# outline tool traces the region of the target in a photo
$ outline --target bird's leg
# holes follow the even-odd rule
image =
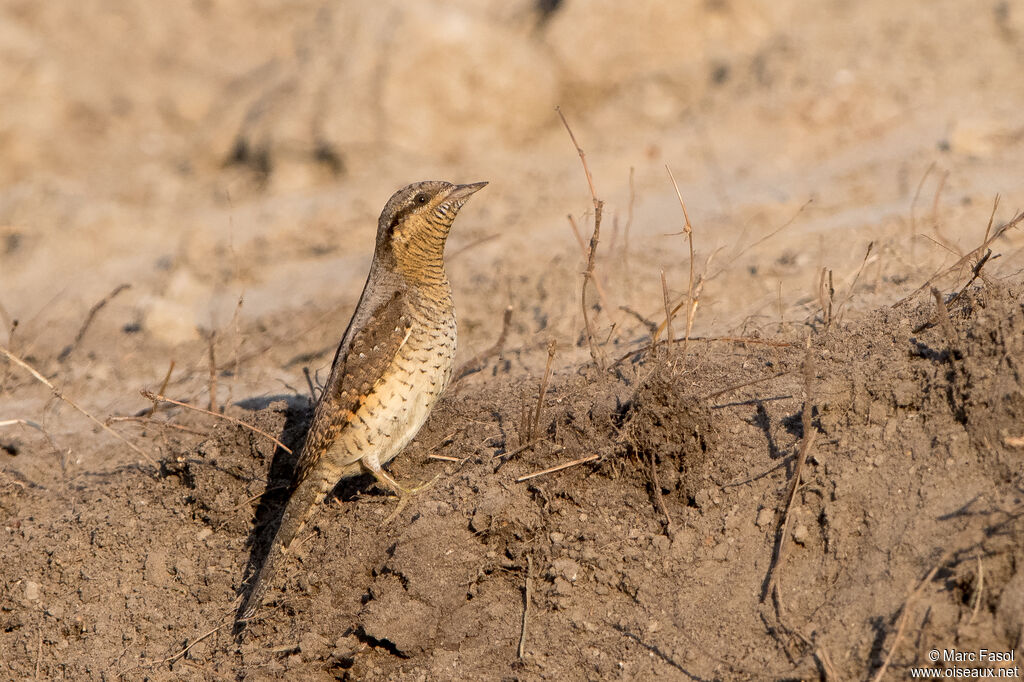
[[[377,482],[394,493],[397,497],[402,498],[407,495],[414,495],[427,489],[435,483],[440,476],[440,474],[436,476],[430,481],[424,484],[410,488],[406,488],[400,484],[384,470],[376,453],[372,453],[363,457],[361,460],[362,465],[376,478]]]
[[[389,523],[400,514],[407,504],[410,497],[430,487],[436,482],[440,475],[436,476],[428,483],[408,489],[402,486],[383,470],[378,457],[375,453],[363,457],[361,461],[364,467],[375,476],[378,482],[395,493],[399,500],[398,505],[384,521],[384,525]]]

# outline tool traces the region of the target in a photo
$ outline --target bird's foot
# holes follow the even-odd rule
[[[397,517],[405,508],[412,497],[428,489],[435,484],[440,477],[440,473],[428,482],[412,488],[406,488],[396,483],[397,489],[398,503],[395,508],[385,519],[382,525],[387,525]]]

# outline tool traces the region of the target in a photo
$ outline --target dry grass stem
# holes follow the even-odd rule
[[[540,417],[546,392],[552,369],[553,361],[557,348],[556,342],[552,339],[548,345],[548,356],[545,369],[533,415],[529,425],[531,427],[527,430],[528,436],[528,440],[533,441],[537,439],[537,431],[540,421]]]
[[[161,387],[158,393],[160,394],[164,394],[172,373],[175,366],[175,361],[172,359],[169,364],[167,372],[161,384]],[[152,417],[158,409],[160,403],[157,401],[153,401],[152,406],[147,410],[136,416]]]
[[[853,295],[857,283],[867,263],[875,242],[871,241],[868,245],[864,257],[860,266],[857,271],[844,299],[837,308],[836,317],[841,320],[842,313],[844,308],[849,302]],[[780,310],[781,308],[781,296],[780,298]],[[780,291],[781,289],[781,281],[780,283]]]
[[[455,377],[454,381],[458,381],[468,375],[481,370],[489,359],[500,355],[506,343],[511,324],[514,308],[509,304],[504,311],[502,321],[502,328],[496,341],[491,347],[480,353],[464,363],[455,373]]]
[[[916,219],[916,205],[919,199],[924,184],[936,165],[933,160],[926,169],[917,186],[910,205],[909,238],[910,236],[910,260],[914,262],[914,249],[915,243],[914,236],[917,232]]]
[[[43,637],[42,628],[38,632],[37,652],[34,669],[34,679],[39,679],[41,661],[43,645]]]
[[[635,197],[635,183],[634,179],[635,173],[635,168],[631,166],[629,176],[629,198],[627,210],[627,217],[624,229],[624,250],[628,260],[629,250],[629,241],[630,231],[633,220]]]
[[[701,400],[706,401],[714,399],[723,395],[743,388],[773,380],[792,373],[794,370],[784,370],[772,375],[751,380],[732,385],[702,397]]]
[[[177,653],[173,655],[155,662],[149,665],[154,666],[166,663],[171,664],[187,654],[194,646],[214,634],[226,625],[226,623],[218,626],[201,635],[195,639]]]
[[[833,319],[833,310],[834,296],[835,292],[833,282],[833,274],[831,269],[823,267],[820,272],[818,288],[818,300],[819,304],[822,309],[822,315],[826,330],[831,327]]]
[[[516,482],[523,482],[535,478],[560,471],[572,467],[599,459],[599,455],[591,455],[585,457],[529,474],[517,478]]]
[[[663,517],[663,523],[665,534],[669,539],[673,539],[673,534],[672,520],[663,497],[657,467],[656,457],[653,450],[649,452],[649,475],[652,491],[652,495],[656,509]]]
[[[674,341],[674,335],[672,327],[672,320],[673,312],[670,305],[669,294],[666,277],[664,270],[662,268],[661,273],[661,280],[665,313],[665,326],[667,330],[667,337],[666,341],[669,353],[672,353]]]
[[[66,396],[32,366],[3,347],[0,347],[0,352],[12,362],[26,370],[38,381],[48,387],[54,396],[66,403],[105,431],[124,443],[133,451],[141,456],[153,466],[159,470],[160,466],[149,454],[104,423]]]
[[[818,645],[815,650],[814,654],[819,661],[824,672],[826,682],[839,682],[840,678],[835,669],[828,651],[823,646]]]
[[[467,244],[462,246],[451,253],[445,256],[445,261],[450,264],[455,258],[468,251],[474,248],[499,238],[501,235],[497,233],[493,234],[487,235],[474,240]]]
[[[977,585],[974,605],[972,609],[972,613],[967,625],[972,624],[976,618],[980,608],[984,587],[984,573],[980,553],[977,557]]]
[[[443,461],[454,462],[458,462],[463,461],[459,458],[455,457],[443,455],[431,454],[426,457],[429,459]]]
[[[209,437],[209,433],[193,429],[180,425],[155,419],[145,416],[111,416],[105,422],[109,424],[116,423],[125,423],[123,422],[150,424],[168,428],[203,437]]]
[[[595,339],[593,327],[587,303],[587,293],[588,285],[594,278],[595,259],[600,236],[600,230],[603,208],[603,202],[597,196],[593,181],[592,175],[587,164],[585,153],[578,143],[572,130],[566,118],[557,106],[556,111],[561,119],[580,158],[587,181],[594,207],[594,228],[590,241],[586,267],[581,294],[581,302],[589,350],[593,361],[597,363],[602,372],[606,369],[607,363],[603,351]],[[608,314],[611,310],[606,307]]]
[[[939,561],[911,593],[903,603],[897,625],[897,629],[888,653],[876,674],[871,682],[881,682],[894,654],[902,638],[912,605],[935,576],[939,570],[949,559],[953,554],[952,550],[947,550]]]
[[[524,579],[524,588],[523,592],[524,598],[524,604],[521,628],[521,633],[518,646],[518,657],[521,659],[525,658],[525,649],[530,603],[532,598],[530,580],[533,570],[532,557],[527,553],[527,570]]]
[[[166,396],[156,394],[151,391],[143,389],[141,393],[145,398],[175,405],[215,417],[237,425],[247,429],[265,437],[273,442],[287,453],[292,454],[292,450],[286,446],[279,440],[270,434],[258,428],[238,419],[166,397]]]
[[[30,420],[16,418],[14,419],[9,419],[0,421],[0,427],[3,427],[17,425],[22,425],[30,427],[44,433],[46,433],[42,426],[37,423]]]
[[[939,180],[933,199],[931,220],[934,234],[938,242],[950,251],[962,256],[962,253],[956,244],[944,236],[940,230],[939,209],[940,198],[946,182],[950,174],[948,170],[943,172]]]
[[[211,331],[208,338],[209,376],[209,395],[208,410],[215,412],[219,412],[216,398],[217,384],[217,373],[215,353],[216,331]]]
[[[788,342],[750,337],[691,337],[690,341],[731,343],[732,344],[743,344],[764,345],[772,347],[787,348],[798,348],[798,344]],[[649,351],[653,346],[653,344],[627,352],[613,363],[612,367],[617,366],[628,359],[639,354]],[[653,338],[657,339],[658,333],[656,329],[652,334]],[[673,340],[677,343],[683,341],[682,337]]]
[[[304,366],[302,371],[306,380],[310,395],[310,403],[315,404],[318,399],[317,389],[314,383],[314,381],[308,366]]]
[[[986,230],[986,237],[980,245],[960,258],[952,265],[935,273],[916,289],[890,306],[894,308],[904,303],[926,289],[930,288],[936,280],[947,275],[960,268],[972,259],[978,259],[983,252],[989,248],[991,244],[1011,229],[1015,229],[1024,219],[1024,212],[1019,212],[1006,223],[990,234],[992,220],[989,221],[989,226]],[[994,203],[998,205],[998,195]],[[995,207],[993,207],[993,216],[995,211]]]
[[[108,304],[113,299],[124,290],[128,289],[132,286],[126,282],[118,286],[90,308],[85,320],[79,329],[72,343],[65,347],[58,356],[58,361],[63,363],[68,359],[74,350],[82,340],[98,312]]]
[[[693,230],[683,197],[669,165],[665,165],[683,212],[684,220],[684,226],[683,230],[687,238],[689,251],[689,269],[687,299],[687,308],[686,331],[684,337],[682,354],[685,358],[688,342],[692,328],[692,323],[696,311],[695,286],[695,262],[693,240]]]
[[[952,349],[957,345],[957,336],[949,315],[948,309],[945,303],[943,295],[937,288],[932,287],[931,292],[934,298],[936,311],[935,317]]]
[[[588,260],[590,252],[584,240],[574,217],[570,213],[567,217],[581,251],[584,260]],[[592,275],[594,285],[598,295],[602,308],[610,317],[610,309],[602,283],[599,276],[596,272]]]
[[[536,445],[547,440],[547,437],[537,437],[522,444],[511,451],[494,455],[493,458],[502,458],[503,460],[507,460]]]
[[[808,455],[813,447],[818,432],[813,426],[815,366],[811,349],[810,336],[806,343],[806,352],[803,366],[805,398],[802,417],[803,435],[792,475],[777,539],[775,557],[769,569],[769,577],[765,594],[774,594],[776,603],[781,612],[781,591],[779,587],[779,575],[790,545],[787,541],[791,524],[791,510],[799,488],[802,471]]]

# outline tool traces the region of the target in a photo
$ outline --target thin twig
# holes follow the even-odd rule
[[[835,669],[827,650],[820,643],[816,648],[814,653],[820,663],[825,675],[825,682],[839,682],[840,678]]]
[[[209,433],[193,429],[180,425],[144,416],[110,416],[105,423],[133,422],[157,425],[204,437],[209,437]]]
[[[147,453],[139,447],[118,433],[66,396],[32,366],[3,347],[0,347],[0,353],[7,357],[10,361],[18,365],[27,371],[37,380],[49,388],[55,397],[65,402],[77,411],[85,416],[101,428],[119,440],[125,443],[128,447],[141,456],[156,468],[160,468],[159,464]]]
[[[631,166],[629,177],[629,199],[627,211],[627,219],[624,228],[624,249],[627,259],[629,255],[629,242],[630,230],[633,220],[633,214],[635,198],[635,184],[634,182],[635,168]]]
[[[669,165],[666,163],[666,169],[671,180],[684,215],[684,232],[687,237],[689,250],[689,272],[687,298],[687,309],[686,332],[684,338],[682,354],[685,359],[689,337],[692,329],[692,322],[696,309],[696,301],[694,297],[695,271],[695,264],[693,240],[693,231],[683,197]]]
[[[852,297],[856,285],[867,263],[873,247],[873,241],[868,243],[868,245],[862,262],[848,290],[844,299],[837,308],[836,317],[840,320],[844,308]]]
[[[902,637],[913,601],[919,596],[935,576],[939,570],[953,554],[952,550],[948,550],[939,561],[929,572],[926,576],[909,595],[902,605],[900,617],[897,624],[897,629],[888,653],[877,673],[873,678],[873,682],[881,682]]]
[[[689,341],[714,342],[719,342],[737,344],[749,344],[783,348],[797,348],[800,346],[794,343],[750,337],[691,337]],[[642,353],[646,352],[653,347],[649,345],[627,352],[611,365],[614,367],[620,364],[629,358]],[[678,342],[683,340],[682,338],[677,338],[673,341]]]
[[[456,372],[454,381],[458,381],[464,377],[482,369],[485,363],[492,357],[498,356],[504,348],[510,328],[513,313],[514,309],[512,305],[508,305],[503,313],[502,326],[500,333],[496,341],[491,347],[480,353],[464,363]]]
[[[217,382],[217,372],[215,354],[216,331],[211,331],[208,340],[209,370],[209,397],[208,410],[215,412],[219,411],[216,398]]]
[[[834,291],[832,270],[822,266],[820,273],[818,289],[818,294],[819,304],[822,309],[822,316],[826,329],[830,329],[833,318],[833,311]],[[826,289],[826,278],[828,283]]]
[[[935,315],[938,323],[947,339],[952,351],[958,346],[956,333],[954,328],[942,293],[937,288],[932,287],[931,291],[935,304],[936,311]]]
[[[666,276],[663,268],[660,274],[663,293],[663,298],[665,313],[665,326],[667,329],[668,338],[667,339],[667,347],[670,355],[672,354],[674,337],[672,326],[672,318],[673,312],[670,305],[669,294]]]
[[[663,516],[664,530],[666,535],[669,539],[673,538],[672,520],[663,498],[657,467],[656,457],[653,448],[649,453],[649,474],[652,491],[652,495],[656,509]]]
[[[31,427],[43,433],[46,433],[44,429],[37,423],[30,420],[17,418],[15,419],[9,419],[0,421],[0,427],[16,425],[22,425]]]
[[[590,240],[588,257],[581,294],[581,302],[589,349],[593,360],[597,363],[602,372],[606,369],[606,362],[603,352],[595,340],[586,299],[588,284],[594,277],[595,258],[600,236],[600,229],[603,207],[603,202],[597,196],[592,176],[586,161],[585,153],[578,143],[566,118],[558,106],[556,111],[561,119],[580,158],[584,170],[594,207],[594,229]]]
[[[997,193],[995,196],[992,209],[988,223],[985,232],[984,241],[987,241],[994,221],[994,216],[997,210],[1000,200],[1000,195]]]
[[[949,240],[941,233],[939,224],[938,213],[939,201],[946,182],[950,174],[948,170],[943,172],[940,178],[933,198],[932,213],[932,218],[933,230],[937,239],[943,246],[961,256],[962,254],[957,245]]]
[[[734,253],[729,258],[729,264],[735,264],[739,258],[755,247],[771,239],[784,230],[791,226],[807,207],[813,202],[813,198],[810,198],[801,205],[788,221],[772,231]],[[714,279],[727,270],[727,267],[723,267],[706,278],[709,281]]]
[[[459,462],[463,460],[461,458],[443,455],[431,454],[427,456],[427,460],[428,459],[452,462]]]
[[[547,437],[539,437],[528,441],[509,452],[497,454],[492,457],[496,458],[499,457],[505,460],[515,456],[529,448],[546,440],[547,440]]]
[[[524,580],[524,606],[522,619],[521,632],[518,648],[518,657],[521,659],[525,658],[525,649],[528,619],[530,604],[532,596],[531,591],[530,578],[533,572],[532,561],[532,557],[527,553],[527,571]]]
[[[546,469],[516,478],[516,483],[521,482],[545,475],[557,472],[562,470],[598,459],[599,455],[594,455],[588,456],[562,464]]]
[[[303,373],[307,381],[307,383],[310,393],[310,403],[313,404],[317,403],[318,397],[317,390],[308,366],[303,366]]]
[[[570,213],[567,217],[581,251],[582,255],[585,260],[589,260],[589,250],[582,237],[575,219]],[[600,277],[594,272],[593,277],[594,286],[597,292],[603,310],[610,311],[610,309]]]
[[[259,434],[269,439],[286,452],[292,455],[292,450],[286,446],[279,440],[270,434],[260,429],[245,422],[230,416],[214,412],[183,402],[172,399],[165,396],[156,394],[148,390],[144,389],[140,392],[144,397],[150,400],[155,400],[172,404],[212,416],[230,422]]]
[[[231,404],[235,385],[240,375],[240,364],[239,359],[240,349],[243,342],[240,327],[240,315],[244,302],[244,293],[239,298],[232,316],[231,325],[234,331],[233,338],[233,365],[231,373],[231,379],[228,385],[228,391],[226,399],[223,404],[226,405]],[[164,392],[162,388],[161,393]]]
[[[464,245],[445,256],[445,262],[450,263],[458,256],[473,248],[494,240],[502,235],[498,233],[487,235],[474,240],[469,243]]]
[[[774,593],[777,605],[781,611],[779,583],[779,574],[789,547],[787,539],[791,522],[791,511],[799,487],[802,470],[808,455],[813,447],[818,432],[813,426],[812,418],[814,407],[814,391],[815,367],[812,354],[810,337],[808,336],[806,344],[806,353],[803,365],[805,399],[803,409],[802,419],[803,435],[798,456],[794,467],[778,536],[774,562],[769,569],[769,577],[765,594]]]
[[[194,640],[177,653],[173,655],[155,662],[151,666],[159,665],[165,663],[172,663],[187,654],[189,650],[199,643],[215,633],[224,627],[227,623],[223,623],[200,636]]]
[[[978,579],[975,602],[973,607],[971,616],[968,622],[968,625],[972,624],[977,616],[981,603],[984,586],[984,575],[983,566],[980,553],[977,557],[977,563],[978,567],[977,571]]]
[[[175,361],[172,359],[169,364],[168,370],[162,382],[159,394],[163,394],[165,392],[175,365]],[[157,410],[159,405],[159,401],[153,401],[151,408],[150,408],[142,414],[137,416],[152,417]]]
[[[562,121],[580,158],[585,174],[593,201],[596,209],[599,202],[591,174],[586,162],[585,153],[578,143],[570,127],[566,118],[559,107],[557,105],[555,109]]]
[[[916,205],[920,195],[921,191],[926,180],[933,170],[936,164],[934,160],[926,169],[918,184],[911,202],[910,209],[910,238],[911,260],[914,261],[914,248],[915,242],[913,238],[916,233]]]
[[[794,370],[784,370],[769,376],[754,379],[732,385],[702,397],[700,402],[706,402],[736,390],[761,383],[773,380],[792,373]]]
[[[555,340],[551,340],[548,345],[548,356],[544,374],[541,383],[537,401],[528,432],[528,440],[532,441],[537,439],[537,429],[539,425],[542,407],[551,373],[553,361],[556,351],[557,345]]]
[[[994,242],[1009,230],[1017,227],[1024,218],[1024,212],[1020,212],[984,240],[981,245],[966,254],[952,265],[935,273],[916,289],[890,306],[894,308],[904,303],[931,286],[935,280],[948,274],[961,267],[971,259],[976,258]],[[990,232],[986,229],[986,235]]]
[[[41,661],[43,644],[43,638],[42,629],[39,629],[38,634],[38,640],[37,653],[34,670],[34,679],[39,679]]]
[[[91,307],[73,342],[64,348],[57,358],[59,362],[65,362],[81,341],[88,329],[91,325],[97,313],[104,307],[114,298],[123,291],[132,287],[127,283],[123,283],[118,286],[112,291],[98,302]]]

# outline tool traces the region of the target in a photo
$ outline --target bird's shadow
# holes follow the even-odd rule
[[[252,582],[265,561],[274,536],[281,521],[294,485],[298,460],[312,420],[314,406],[307,397],[291,394],[246,399],[235,403],[241,408],[254,411],[265,409],[273,403],[281,401],[286,402],[285,419],[279,438],[291,452],[279,447],[275,449],[268,471],[266,486],[254,513],[254,521],[245,545],[249,548],[249,556],[238,595],[243,598],[236,614],[234,634],[239,636],[246,625],[240,617],[252,588]],[[336,497],[344,501],[352,499],[373,482],[373,476],[366,475],[342,480],[327,498]]]

